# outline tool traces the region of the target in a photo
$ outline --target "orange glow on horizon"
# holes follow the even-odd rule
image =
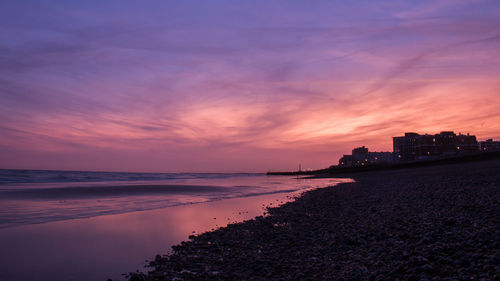
[[[233,3],[208,5],[212,12],[201,17],[188,5],[175,8],[158,9],[145,5],[146,13],[142,14],[124,4],[123,10],[103,13],[98,7],[88,6],[88,15],[73,6],[53,16],[52,7],[41,4],[32,19],[19,12],[35,13],[21,3],[5,5],[6,18],[11,17],[11,26],[1,30],[0,49],[5,50],[0,65],[1,80],[0,99],[0,168],[66,169],[148,171],[257,171],[293,169],[299,163],[314,169],[336,164],[340,156],[349,153],[354,147],[365,145],[372,151],[392,151],[392,138],[405,132],[436,133],[446,130],[474,134],[480,141],[489,138],[500,139],[500,105],[499,6],[497,2],[437,1],[395,4],[383,1],[364,5],[318,3],[314,5],[250,4],[244,8]],[[64,32],[54,26],[68,26]],[[28,18],[21,25],[18,18]],[[339,13],[331,18],[332,11]]]

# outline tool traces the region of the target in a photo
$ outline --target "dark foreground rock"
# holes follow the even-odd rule
[[[500,280],[500,160],[479,162],[393,171],[383,171],[352,175],[357,182],[307,192],[297,199],[278,208],[269,209],[269,215],[196,236],[174,247],[172,255],[158,256],[150,264],[150,272],[146,274],[132,274],[129,280],[351,280]]]

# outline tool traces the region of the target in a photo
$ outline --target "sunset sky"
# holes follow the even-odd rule
[[[500,1],[429,0],[424,1],[129,1],[3,1],[0,11],[0,168],[172,172],[260,172],[296,169],[301,162],[303,168],[321,168],[338,163],[338,158],[362,144],[375,151],[392,151],[392,138],[405,132],[434,133],[444,130],[475,134],[480,141],[489,138],[500,139]]]

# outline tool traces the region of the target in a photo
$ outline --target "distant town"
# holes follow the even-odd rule
[[[496,157],[500,157],[500,141],[495,141],[491,138],[484,141],[477,141],[476,136],[462,133],[456,134],[452,131],[443,131],[438,134],[420,134],[412,132],[408,132],[401,136],[393,137],[393,152],[373,152],[364,146],[358,147],[353,149],[351,154],[342,156],[339,160],[337,165],[333,165],[327,168],[315,170],[310,169],[306,170],[301,170],[300,164],[298,171],[272,171],[266,173],[269,175],[298,175],[303,174],[316,175],[357,172],[361,171],[406,168],[425,166],[446,163],[456,163],[466,161],[474,161],[478,159],[487,159]]]
[[[375,164],[390,164],[417,161],[433,160],[483,152],[500,151],[500,141],[493,141],[493,139],[478,142],[476,136],[468,134],[456,134],[452,131],[444,131],[438,134],[422,134],[408,132],[403,136],[393,137],[393,152],[370,152],[368,148],[364,146],[353,149],[351,155],[344,155],[339,160],[338,167],[354,167]]]

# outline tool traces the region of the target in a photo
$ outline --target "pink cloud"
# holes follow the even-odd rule
[[[384,9],[370,3],[354,13],[350,5],[336,7],[337,17],[314,16],[329,10],[310,7],[318,13],[307,14],[304,7],[272,5],[268,14],[258,9],[262,22],[236,20],[238,26],[227,26],[224,7],[212,11],[217,17],[204,16],[196,19],[210,21],[188,25],[174,15],[168,24],[151,10],[151,22],[144,26],[142,16],[129,13],[121,21],[120,13],[112,15],[116,23],[110,23],[91,7],[81,13],[73,14],[81,22],[65,29],[58,29],[46,18],[38,25],[12,22],[12,30],[0,32],[13,40],[0,43],[3,56],[0,62],[0,153],[0,168],[29,168],[164,171],[263,171],[269,169],[293,169],[299,162],[311,168],[321,168],[336,163],[338,158],[356,146],[365,145],[374,150],[392,150],[391,137],[410,131],[435,133],[444,130],[474,133],[480,139],[500,137],[499,90],[500,59],[497,52],[500,42],[500,21],[493,16],[499,8],[492,4],[477,5],[442,1],[409,6],[384,3]],[[241,18],[249,14],[238,9]],[[190,16],[190,9],[179,9]],[[461,13],[449,12],[453,6]]]

